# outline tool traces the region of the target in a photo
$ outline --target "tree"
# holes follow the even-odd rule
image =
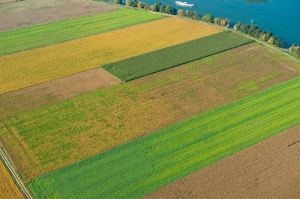
[[[217,17],[215,18],[214,19],[214,23],[220,25],[221,25],[221,22],[222,18]]]
[[[271,36],[268,41],[268,42],[270,45],[274,45],[275,41],[275,38],[272,36]]]
[[[126,6],[136,7],[137,5],[137,0],[126,0]]]
[[[169,5],[168,4],[165,8],[165,13],[170,14],[172,14],[172,7]]]
[[[234,25],[234,30],[236,31],[240,31],[241,29],[241,22],[239,22]]]
[[[195,11],[194,10],[192,18],[196,20],[199,20],[200,19],[200,15]]]
[[[264,33],[260,35],[259,40],[263,41],[264,42],[268,41],[268,37],[266,33]]]
[[[155,12],[159,11],[159,5],[158,4],[154,4],[150,6],[151,11]]]
[[[122,1],[120,0],[114,0],[114,3],[117,4],[122,4]]]
[[[224,26],[229,27],[230,21],[228,18],[224,19],[222,18],[220,21],[220,25]]]
[[[159,12],[164,13],[165,11],[165,6],[164,5],[160,5]]]
[[[214,23],[214,19],[213,15],[209,14],[206,14],[200,19],[205,22]]]
[[[137,5],[138,8],[145,8],[145,4],[140,1],[139,1]]]
[[[190,10],[186,10],[186,14],[185,12],[186,17],[192,18],[193,14]]]
[[[178,16],[182,16],[181,17],[185,16],[184,11],[181,9],[179,9],[178,12]]]
[[[289,51],[290,53],[298,57],[300,57],[300,47],[298,45],[294,44],[291,46],[290,45]]]

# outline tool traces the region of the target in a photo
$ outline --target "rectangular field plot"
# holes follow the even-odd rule
[[[68,198],[137,198],[142,196],[208,165],[268,138],[300,123],[300,77],[287,82],[241,100],[180,122],[157,131],[149,135],[117,147],[96,156],[34,179],[30,184],[30,189],[37,198],[47,197]]]
[[[158,20],[96,35],[41,48],[16,53],[0,57],[0,93],[2,93],[26,87],[32,85],[91,69],[99,67],[104,64],[124,59],[141,54],[188,41],[201,37],[216,33],[220,31],[220,29],[199,23],[194,21],[186,20],[175,17],[170,17]]]
[[[5,166],[1,160],[0,161],[0,183],[1,181],[0,190],[0,198],[3,199],[13,198],[14,199],[22,199],[24,198],[17,186],[14,182]]]
[[[224,32],[217,34],[198,39],[174,46],[152,52],[120,61],[103,66],[105,69],[120,79],[124,81],[128,81],[163,70],[183,64],[198,59],[221,52],[230,49],[244,45],[252,42],[252,40],[231,32]]]
[[[0,125],[0,139],[2,144],[12,157],[19,172],[26,181],[42,174],[73,163],[84,158],[94,155],[131,140],[149,133],[178,121],[209,110],[228,103],[299,75],[294,69],[285,66],[299,67],[298,63],[274,51],[269,52],[262,46],[252,43],[177,67],[123,84],[98,90],[67,100],[60,101],[50,105],[44,105],[40,102],[47,101],[43,90],[32,93],[28,90],[23,92],[22,100],[11,97],[3,98],[6,102],[0,105],[0,115],[4,115],[8,112],[13,112],[15,116],[5,118]],[[42,106],[28,111],[23,111],[31,107],[37,107],[38,105]]]
[[[163,16],[158,14],[154,14],[142,10],[128,9],[119,9],[118,11],[114,11],[90,16],[79,17],[74,19],[65,20],[31,27],[18,29],[4,32],[0,32],[0,56],[3,55],[19,51],[41,47],[63,42],[69,40],[87,36],[107,31],[120,28],[139,23],[155,19],[162,18]]]

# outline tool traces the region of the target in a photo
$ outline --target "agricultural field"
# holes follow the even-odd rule
[[[297,76],[299,73],[295,69],[299,64],[274,51],[269,52],[266,48],[255,43],[251,43],[237,48],[158,73],[126,83],[107,88],[103,88],[68,100],[59,101],[50,105],[45,105],[29,111],[21,111],[13,117],[5,118],[0,125],[0,138],[14,160],[20,174],[27,182],[39,175],[76,162],[84,158],[92,156],[138,137],[145,135],[160,128],[165,127],[175,122],[231,102]],[[36,101],[25,100],[23,106],[35,106]],[[9,107],[22,106],[21,102],[12,100]],[[287,63],[291,68],[286,67]]]
[[[58,79],[52,80],[32,86],[22,89],[0,95],[0,120],[5,118],[10,117],[20,112],[38,107],[45,104],[48,104],[67,99],[69,99],[75,96],[99,89],[116,85],[122,82],[121,81],[109,73],[102,69],[93,69],[86,71],[69,76]]]
[[[38,177],[29,184],[32,193],[39,198],[48,198],[52,197],[63,198],[137,198],[213,163],[281,132],[300,123],[300,77],[294,79],[227,105],[179,122],[143,137],[119,146],[100,154],[56,171]]]
[[[177,181],[145,197],[145,199],[162,199],[181,198],[192,199],[198,196],[209,199],[221,199],[225,198],[238,199],[255,199],[277,198],[284,199],[298,198],[300,194],[300,186],[299,182],[300,176],[300,161],[299,157],[300,145],[299,139],[300,133],[300,127],[299,125],[282,133],[243,151],[235,154],[208,167],[198,171],[183,179]]]
[[[123,81],[128,81],[151,74],[156,72],[164,70],[208,56],[253,42],[253,41],[249,39],[232,32],[226,31],[218,34],[213,35],[198,39],[174,46],[169,47],[145,54],[117,62],[108,64],[103,66],[104,70],[105,69]]]
[[[0,57],[0,94],[10,91],[15,90],[54,79],[91,69],[97,68],[104,64],[124,59],[141,54],[162,48],[167,47],[202,37],[220,32],[219,28],[213,27],[193,21],[172,17],[162,19],[153,21],[100,34],[45,47],[12,54]],[[129,19],[136,15],[129,13],[134,12],[144,15],[144,11],[128,10],[124,9],[123,14],[128,12]],[[157,18],[156,15],[146,14],[151,18]],[[140,20],[144,17],[135,17],[134,20]],[[121,25],[111,24],[107,27],[116,26]],[[92,30],[96,28],[93,25]],[[123,37],[119,35],[127,35]]]
[[[103,12],[114,10],[118,9],[118,7],[107,4],[91,1],[93,0],[63,0],[65,1],[57,0],[27,0],[23,1],[11,0],[0,0],[0,31],[16,28],[25,27],[43,23],[48,23],[54,21],[66,19],[78,16],[86,15]]]
[[[55,44],[70,40],[88,36],[136,24],[156,19],[162,18],[164,16],[154,14],[141,10],[123,8],[116,11],[103,13],[71,19],[45,24],[2,32],[0,32],[0,56],[11,53]]]
[[[14,182],[11,177],[9,173],[1,160],[0,161],[0,199],[6,199],[10,198],[17,199],[21,199],[25,198],[23,196]]]

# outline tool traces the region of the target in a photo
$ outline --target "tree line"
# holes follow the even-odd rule
[[[225,27],[230,28],[230,19],[226,18],[219,17],[215,17],[211,14],[208,13],[202,16],[198,13],[196,11],[177,9],[169,5],[165,5],[161,3],[156,3],[151,5],[137,0],[125,0],[126,6],[135,7],[155,12],[159,12],[168,14],[177,15],[182,17],[186,17],[197,20],[200,20],[207,23],[212,23],[221,26]],[[233,29],[238,32],[240,32],[251,36],[261,41],[281,48],[284,47],[284,41],[275,35],[271,32],[265,31],[256,24],[245,24],[241,22],[237,22],[237,23],[233,25]],[[289,52],[294,55],[300,57],[300,47],[294,43],[289,49]],[[118,4],[122,4],[122,0],[114,0],[114,2]]]

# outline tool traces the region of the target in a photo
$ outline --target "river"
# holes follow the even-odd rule
[[[251,23],[251,19],[256,24],[263,28],[264,30],[273,32],[276,35],[281,38],[286,42],[286,47],[292,43],[300,44],[300,0],[180,0],[182,1],[186,1],[195,5],[195,10],[202,15],[206,13],[210,13],[216,16],[223,17],[227,17],[231,19],[231,22],[235,23],[238,21],[249,24]],[[170,5],[178,9],[181,8],[175,5],[175,0],[141,0],[144,2],[151,4],[158,2]]]

